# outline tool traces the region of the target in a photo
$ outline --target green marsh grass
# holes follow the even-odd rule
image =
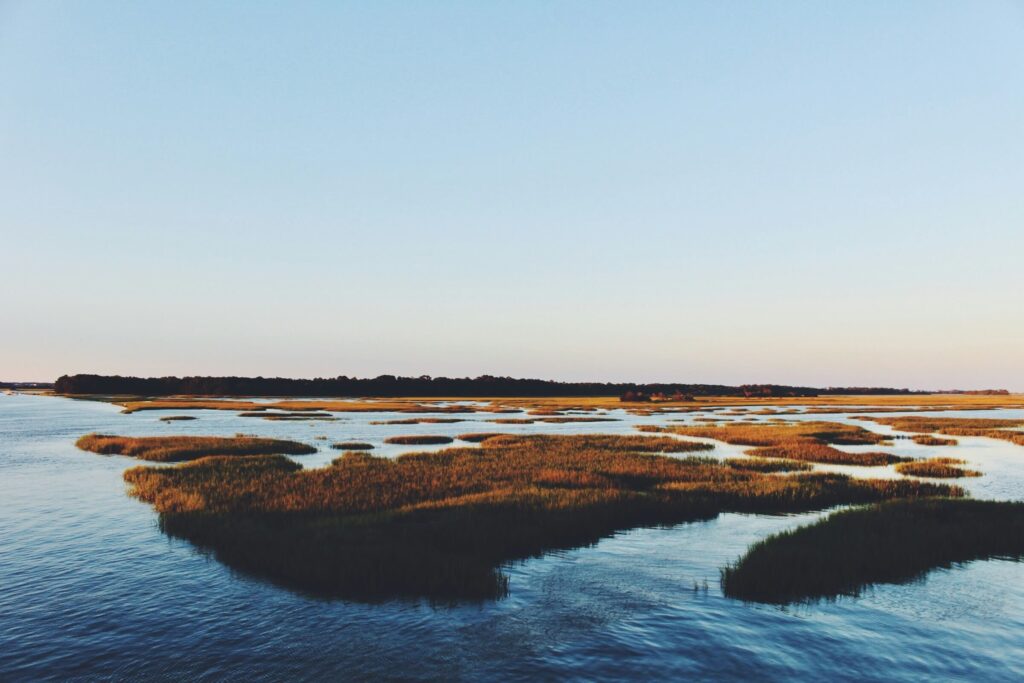
[[[738,562],[722,570],[722,587],[727,596],[745,600],[780,604],[811,601],[845,595],[856,596],[869,586],[878,583],[901,583],[918,579],[933,569],[973,560],[995,557],[1020,559],[1024,553],[1024,503],[943,499],[897,501],[837,512],[819,522],[775,535],[754,544]]]

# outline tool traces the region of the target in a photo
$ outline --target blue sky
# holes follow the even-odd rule
[[[397,3],[23,2],[0,1],[0,379],[49,379],[65,372],[319,376],[398,374],[502,374],[570,379],[1024,388],[1024,4],[1017,2],[642,2]]]

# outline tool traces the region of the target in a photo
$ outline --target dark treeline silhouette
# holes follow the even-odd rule
[[[188,395],[211,396],[292,396],[299,397],[354,396],[377,397],[475,397],[498,396],[512,397],[575,396],[666,397],[733,396],[804,397],[832,394],[900,394],[923,393],[904,389],[864,387],[820,388],[777,385],[743,385],[737,386],[706,384],[563,382],[549,380],[488,376],[470,378],[378,376],[372,380],[346,377],[306,379],[247,377],[172,377],[148,378],[79,374],[60,376],[53,389],[59,394],[116,394],[146,396]]]

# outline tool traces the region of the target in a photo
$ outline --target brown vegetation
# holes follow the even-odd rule
[[[954,446],[958,444],[958,440],[954,439],[937,437],[929,434],[914,434],[911,438],[916,443],[920,445],[933,446]]]
[[[306,444],[292,441],[244,436],[227,437],[183,436],[128,437],[90,433],[78,439],[75,445],[80,449],[102,454],[117,454],[158,462],[175,462],[191,460],[212,455],[235,456],[248,456],[264,454],[285,454],[298,455],[315,453],[317,449]]]
[[[384,440],[386,444],[414,445],[450,444],[455,440],[451,437],[439,435],[401,435],[390,437]]]
[[[465,421],[463,418],[408,418],[406,419],[401,419],[382,421],[371,421],[370,425],[399,425],[422,424],[446,424],[459,423]]]
[[[909,459],[882,452],[845,452],[828,444],[853,445],[869,445],[883,443],[887,438],[857,426],[831,422],[807,421],[802,422],[768,423],[732,423],[724,425],[677,425],[652,429],[648,427],[644,431],[659,431],[694,437],[714,439],[732,444],[757,447],[747,451],[748,455],[761,458],[779,458],[821,463],[869,466],[885,465]]]
[[[896,471],[902,474],[921,477],[940,478],[978,477],[983,475],[978,471],[962,468],[955,465],[965,464],[963,460],[942,457],[901,463],[895,466]]]
[[[502,433],[484,432],[482,433],[470,433],[458,435],[457,439],[461,441],[476,443],[495,437],[505,435]]]
[[[339,442],[331,444],[331,448],[337,450],[370,450],[374,449],[374,445],[363,442],[354,442],[351,441],[347,442]]]
[[[877,423],[887,425],[899,431],[921,433],[937,433],[954,436],[985,437],[1004,440],[1019,445],[1024,445],[1024,432],[1018,429],[1024,426],[1024,420],[1018,419],[952,418],[912,416],[890,418],[880,417],[867,418]]]
[[[386,459],[349,451],[328,467],[308,471],[284,457],[208,458],[175,467],[129,469],[125,474],[132,495],[155,505],[164,531],[209,549],[230,566],[282,584],[323,595],[365,599],[413,596],[443,599],[498,597],[507,590],[507,579],[500,571],[501,564],[554,549],[588,544],[619,529],[710,518],[723,510],[777,512],[818,509],[842,503],[868,502],[903,496],[962,495],[958,488],[909,480],[871,482],[832,474],[779,476],[739,470],[710,459],[651,455],[664,449],[689,450],[708,447],[667,437],[508,435],[485,439],[480,447],[447,449]]]
[[[755,458],[732,458],[725,460],[725,464],[735,469],[766,473],[800,471],[808,471],[813,469],[813,465],[808,462],[775,458]]]

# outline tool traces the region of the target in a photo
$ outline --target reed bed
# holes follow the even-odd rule
[[[912,441],[920,445],[933,446],[953,446],[958,445],[957,439],[937,437],[929,434],[915,434],[911,437]]]
[[[248,456],[266,454],[280,454],[299,455],[315,453],[317,449],[309,445],[293,441],[245,436],[226,437],[184,436],[129,437],[91,433],[77,439],[76,446],[81,449],[100,454],[118,454],[156,462],[175,462],[186,461],[213,455],[230,456]]]
[[[983,475],[980,471],[965,469],[957,465],[965,464],[963,460],[951,458],[934,458],[925,460],[918,460],[897,464],[894,469],[901,474],[912,476],[935,478],[948,478],[979,477]]]
[[[425,445],[448,444],[454,441],[452,437],[437,435],[402,435],[390,437],[385,439],[385,443],[389,444],[410,445]]]
[[[458,435],[456,438],[461,441],[474,443],[478,443],[494,437],[502,436],[506,435],[504,433],[490,432],[483,432],[479,433],[469,433]]]
[[[1021,558],[1024,554],[1024,503],[942,499],[895,501],[835,513],[816,523],[772,536],[753,545],[738,562],[722,570],[722,588],[727,596],[745,600],[780,604],[810,601],[844,595],[857,596],[871,584],[908,582],[920,578],[933,569],[969,561],[994,557]]]
[[[894,418],[875,417],[867,418],[877,423],[887,425],[899,431],[919,433],[936,433],[953,436],[984,437],[1008,441],[1017,445],[1024,445],[1024,432],[1018,430],[1024,426],[1024,420],[1016,419],[956,418],[947,418],[915,416],[894,417]]]
[[[362,442],[348,441],[346,442],[342,442],[332,443],[330,447],[336,450],[371,450],[375,448],[371,443]]]
[[[829,444],[850,445],[874,445],[886,442],[886,437],[856,426],[832,422],[810,421],[805,422],[763,423],[734,423],[714,425],[674,425],[667,427],[646,427],[644,431],[658,431],[693,437],[708,438],[736,445],[755,446],[746,454],[759,458],[778,458],[818,463],[869,466],[878,466],[911,460],[885,452],[845,452]]]
[[[388,459],[347,451],[329,467],[307,470],[281,455],[240,458],[211,457],[176,466],[132,468],[124,474],[132,495],[155,506],[165,533],[187,539],[236,569],[317,595],[373,600],[407,596],[441,600],[488,599],[503,596],[508,586],[501,565],[556,549],[590,544],[620,529],[712,518],[723,510],[785,512],[823,508],[842,503],[871,502],[905,496],[962,495],[956,487],[910,480],[870,481],[829,474],[774,475],[738,470],[709,458],[656,455],[665,451],[705,450],[708,446],[667,437],[588,435],[581,436],[505,435],[485,439],[479,447],[461,447]]]
[[[464,418],[409,418],[405,419],[401,419],[381,421],[371,421],[370,425],[401,425],[424,424],[450,424],[464,422]]]
[[[724,463],[735,469],[766,473],[804,471],[813,470],[813,464],[804,461],[775,458],[729,458]]]

